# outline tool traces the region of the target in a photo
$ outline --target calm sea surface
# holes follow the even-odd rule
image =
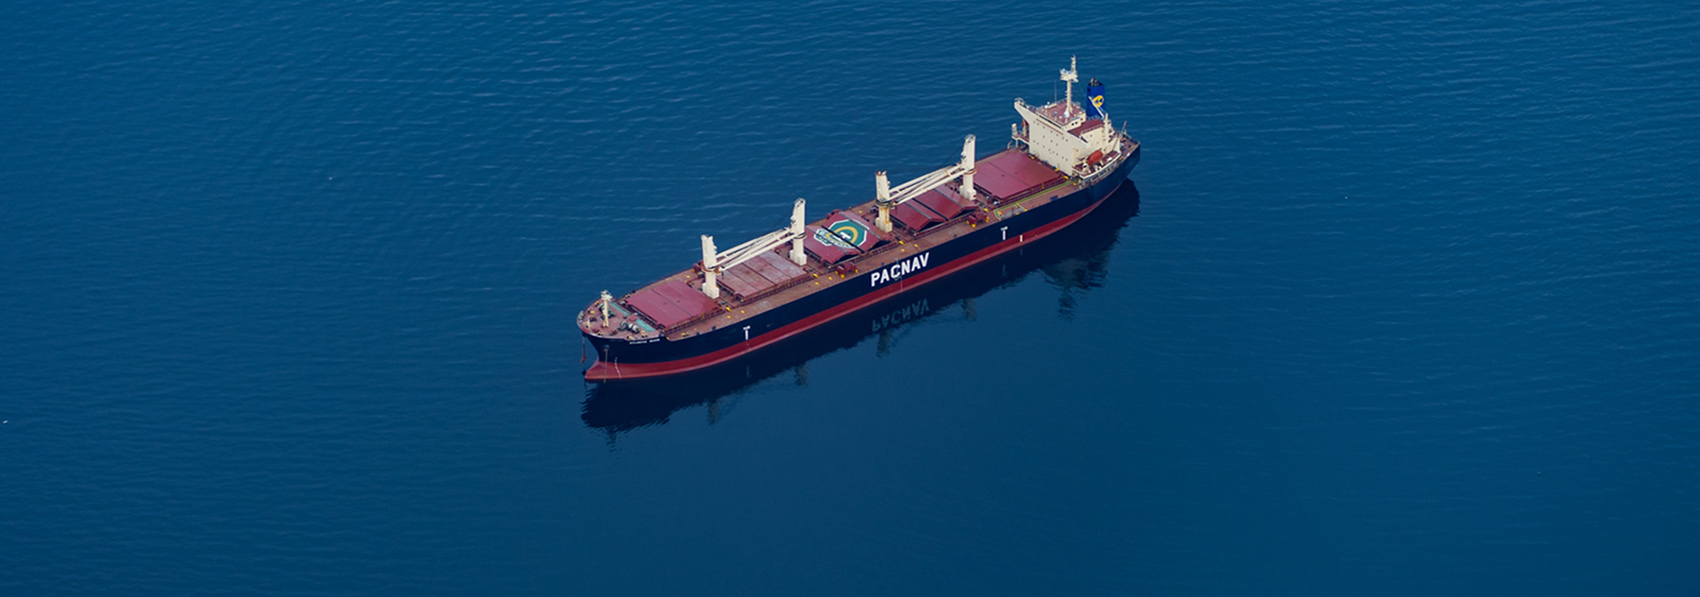
[[[1689,2],[1343,3],[588,3],[418,2],[23,2],[8,7],[0,32],[0,594],[706,595],[1029,594],[1700,594],[1700,10]],[[1015,97],[1049,102],[1070,56],[1108,85],[1107,107],[1146,147],[1130,188],[1071,233],[711,375],[628,388],[587,386],[573,315],[605,288],[619,294],[692,263],[700,234],[743,239],[778,226],[797,195],[810,199],[810,217],[871,197],[875,169],[902,180],[950,162],[969,132],[987,154],[1003,145]]]

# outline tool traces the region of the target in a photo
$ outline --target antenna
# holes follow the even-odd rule
[[[1066,83],[1066,91],[1064,111],[1065,115],[1069,114],[1072,106],[1072,87],[1073,83],[1078,81],[1078,74],[1076,66],[1076,57],[1071,56],[1071,65],[1070,69],[1060,71],[1060,79]]]

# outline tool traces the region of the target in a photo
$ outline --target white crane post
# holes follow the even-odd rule
[[[795,201],[791,218],[789,232],[792,237],[790,252],[790,259],[799,266],[806,265],[806,256],[804,250],[805,222],[805,199],[799,198]]]
[[[716,278],[716,271],[718,265],[716,251],[712,236],[702,234],[701,238],[703,257],[704,281],[702,289],[705,295],[712,299],[718,299],[719,293]]]
[[[974,187],[974,176],[976,165],[976,140],[974,135],[968,135],[965,140],[963,150],[962,161],[960,167],[963,171],[961,178],[961,188],[959,194],[971,202],[975,200],[976,194]]]
[[[889,180],[885,171],[877,171],[876,176],[876,205],[878,209],[878,216],[875,225],[883,232],[891,232],[892,228],[890,220],[890,203],[891,197]]]

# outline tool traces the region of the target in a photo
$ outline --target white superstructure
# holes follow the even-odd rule
[[[1073,101],[1073,84],[1079,80],[1075,60],[1071,58],[1071,69],[1060,71],[1060,79],[1066,83],[1067,91],[1064,100],[1036,108],[1017,98],[1013,106],[1022,118],[1022,123],[1012,124],[1012,139],[1025,144],[1027,152],[1066,175],[1082,178],[1092,178],[1104,167],[1115,162],[1111,159],[1121,148],[1122,135],[1115,132],[1101,106],[1094,106],[1099,112],[1099,118],[1089,118],[1087,110]]]

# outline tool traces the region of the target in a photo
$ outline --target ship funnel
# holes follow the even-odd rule
[[[1103,110],[1104,98],[1104,85],[1097,79],[1093,77],[1088,84],[1086,96],[1087,101],[1084,107],[1088,118],[1105,119],[1105,114]]]

